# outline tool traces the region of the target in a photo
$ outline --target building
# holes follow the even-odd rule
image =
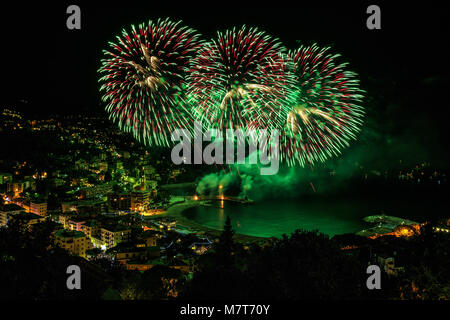
[[[47,202],[41,201],[30,201],[29,210],[32,213],[45,217],[47,214]]]
[[[76,202],[62,202],[61,205],[61,209],[62,213],[75,212],[76,212]]]
[[[17,197],[13,200],[13,204],[14,203],[23,208],[23,211],[28,212],[30,212],[30,202],[28,198],[24,197]]]
[[[169,266],[170,268],[178,270],[185,273],[189,273],[194,271],[194,266],[192,262],[191,261],[180,258],[175,258],[170,261]]]
[[[131,260],[126,263],[125,265],[127,270],[131,270],[146,271],[152,268],[157,265],[166,265],[159,259],[153,259],[155,260],[151,260],[144,262]]]
[[[130,238],[131,234],[131,230],[123,226],[119,225],[104,227],[103,226],[100,230],[101,234],[101,240],[103,244],[107,248],[111,248],[122,242],[128,242]]]
[[[102,162],[98,162],[97,166],[100,171],[106,172],[108,169],[108,163],[105,161],[100,161]]]
[[[45,218],[41,216],[37,215],[33,213],[27,212],[23,212],[22,210],[22,212],[15,214],[10,217],[11,220],[20,220],[26,224],[30,227],[35,224],[41,222],[45,220]]]
[[[101,235],[100,233],[98,234],[91,234],[91,235],[90,239],[92,243],[95,248],[98,248],[104,251],[107,249],[105,244],[104,244],[101,239]]]
[[[8,182],[7,185],[7,192],[13,194],[15,198],[20,196],[18,195],[23,192],[24,188],[24,182]]]
[[[107,199],[108,197],[108,206],[109,210],[116,211],[130,211],[131,205],[131,195],[128,193],[110,193],[112,194],[108,194]]]
[[[101,200],[77,200],[79,201],[66,202],[62,202],[61,205],[62,213],[65,213],[76,212],[80,214],[87,213],[101,213],[106,212],[107,206],[105,201]]]
[[[125,264],[126,270],[132,270],[145,271],[150,269],[157,265],[165,265],[173,269],[179,270],[184,273],[188,273],[193,272],[195,267],[192,262],[178,258],[174,259],[168,263],[166,262],[162,262],[161,259],[156,259],[144,261],[136,260],[128,260]]]
[[[99,184],[91,187],[85,188],[81,190],[81,194],[86,198],[91,198],[95,197],[99,195],[105,195],[111,192],[112,192],[113,184],[110,182],[106,182],[108,183]]]
[[[446,219],[441,219],[434,227],[433,225],[433,230],[436,232],[443,232],[450,233],[450,218],[444,218]]]
[[[143,233],[143,234],[136,243],[136,247],[153,247],[157,246],[157,239],[156,235],[152,232],[151,231],[147,231]]]
[[[69,221],[73,215],[74,214],[60,214],[58,217],[59,223],[62,224],[64,229],[69,229]]]
[[[150,203],[151,193],[151,191],[144,188],[142,191],[142,189],[138,190],[133,190],[131,193],[131,211],[139,212],[141,211],[145,211]]]
[[[399,272],[404,272],[404,268],[402,267],[396,267],[394,257],[385,257],[379,256],[378,259],[378,263],[388,275],[395,276],[397,276]]]
[[[13,193],[14,197],[18,197],[20,193],[27,189],[36,190],[36,182],[35,180],[31,178],[26,178],[28,179],[17,181],[12,181],[7,183],[7,190],[5,190],[9,193]]]
[[[99,236],[100,232],[99,233],[100,229],[98,225],[95,220],[90,220],[80,226],[81,231],[86,234],[87,237],[90,238],[97,236]]]
[[[12,174],[8,173],[0,173],[0,185],[2,185],[7,184],[12,182],[13,178],[12,179]]]
[[[190,246],[190,247],[196,254],[200,255],[206,253],[212,246],[213,242],[206,237],[205,239],[202,239],[202,241],[192,243]]]
[[[59,230],[55,232],[54,237],[54,244],[66,250],[70,253],[82,257],[86,258],[86,250],[93,248],[92,244],[90,240],[83,232],[77,231],[69,231],[62,229],[64,230]]]
[[[86,223],[86,219],[79,217],[74,216],[67,221],[67,229],[75,231],[82,231],[82,226]]]
[[[108,250],[107,253],[112,254],[117,261],[125,265],[129,261],[146,261],[149,259],[160,258],[160,248],[156,246],[148,247],[137,247],[132,244],[128,243],[122,243]]]
[[[9,220],[11,216],[18,214],[24,211],[25,210],[21,207],[15,204],[8,204],[6,205],[1,205],[0,208],[0,226],[4,226],[3,227],[7,226],[8,220]]]

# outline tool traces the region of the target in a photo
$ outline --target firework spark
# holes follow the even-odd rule
[[[194,55],[201,45],[198,34],[193,30],[181,25],[181,22],[173,22],[167,19],[154,22],[142,23],[137,28],[133,25],[130,30],[122,30],[121,35],[116,37],[116,43],[110,42],[108,50],[104,50],[104,56],[99,72],[102,76],[100,79],[103,101],[107,103],[106,108],[113,120],[125,131],[131,131],[138,140],[150,145],[169,145],[170,133],[177,128],[187,128],[191,125],[189,121],[189,114],[185,108],[183,88],[188,62]]]
[[[281,54],[286,51],[278,40],[254,28],[244,28],[229,30],[223,33],[219,32],[217,37],[206,44],[199,52],[198,56],[193,60],[189,74],[187,90],[192,107],[194,116],[198,119],[203,121],[210,127],[221,129],[251,129],[260,128],[269,129],[275,127],[278,116],[286,105],[287,92],[294,78],[287,70],[287,61]]]
[[[284,135],[281,144],[281,157],[291,165],[297,163],[303,166],[325,160],[340,153],[342,149],[348,146],[350,140],[355,139],[361,127],[364,114],[361,104],[363,91],[359,89],[359,82],[355,73],[346,70],[347,63],[338,64],[340,56],[328,53],[329,48],[320,48],[316,45],[304,46],[294,51],[290,51],[288,55],[294,64],[294,72],[297,77],[297,88],[291,92],[292,102],[285,116]]]

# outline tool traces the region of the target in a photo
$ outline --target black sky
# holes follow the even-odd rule
[[[26,107],[45,114],[50,112],[69,113],[98,107],[99,99],[96,71],[98,67],[102,49],[124,27],[160,17],[169,17],[182,20],[208,38],[214,35],[216,31],[244,24],[258,26],[282,40],[287,46],[293,48],[298,40],[310,43],[314,41],[321,45],[331,45],[351,63],[351,68],[360,74],[362,80],[371,77],[397,82],[405,80],[430,81],[440,81],[448,75],[448,50],[448,29],[447,14],[443,7],[428,4],[416,5],[405,3],[396,5],[380,4],[382,15],[382,30],[367,30],[365,22],[367,17],[366,8],[370,2],[353,4],[341,1],[333,5],[302,1],[273,1],[269,4],[243,1],[193,2],[182,4],[170,1],[150,1],[94,2],[65,1],[60,3],[38,3],[30,4],[18,3],[3,12],[0,21],[3,33],[2,52],[3,104],[25,100],[29,103]],[[79,4],[82,12],[82,29],[78,31],[66,29],[66,9],[69,4]]]

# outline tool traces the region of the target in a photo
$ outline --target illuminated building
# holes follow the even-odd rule
[[[4,226],[6,226],[9,219],[12,215],[15,215],[20,213],[23,212],[23,208],[15,204],[6,204],[8,205],[4,205],[0,206],[0,226],[6,227]]]
[[[114,211],[118,210],[125,211],[129,211],[131,207],[131,195],[128,193],[110,193],[112,194],[108,194],[107,199],[108,197],[108,207],[109,209]]]
[[[62,213],[73,212],[75,212],[77,208],[76,202],[62,202],[61,205]]]
[[[194,266],[192,263],[192,262],[181,259],[174,259],[169,265],[170,268],[174,269],[179,270],[185,273],[193,272],[194,270]]]
[[[7,183],[7,192],[13,193],[14,195],[14,197],[19,197],[19,194],[23,192],[24,188],[24,183],[22,182],[9,182],[11,183]]]
[[[62,224],[64,229],[67,229],[68,227],[68,222],[70,218],[70,216],[68,215],[60,214],[58,217],[59,223]]]
[[[422,224],[413,221],[392,216],[380,215],[376,215],[372,216],[364,217],[364,221],[371,223],[376,223],[377,225],[371,228],[360,231],[355,234],[365,236],[373,239],[384,236],[409,237],[420,234],[420,228]]]
[[[204,241],[199,242],[195,242],[190,245],[190,247],[195,253],[200,255],[205,253],[206,252],[210,249],[212,245],[212,241],[208,239],[208,237],[204,238],[206,239],[201,239]]]
[[[56,245],[66,250],[72,254],[80,256],[85,257],[86,250],[92,249],[92,244],[90,240],[83,232],[77,231],[57,230],[59,231],[55,232],[54,239],[55,245]]]
[[[76,212],[81,214],[85,212],[86,213],[99,213],[106,212],[106,202],[102,200],[78,200],[80,201],[64,202],[61,203],[62,211],[64,213]]]
[[[98,234],[99,230],[99,227],[94,220],[91,220],[81,225],[80,228],[83,233],[85,233],[88,238],[91,238]]]
[[[29,210],[32,213],[42,216],[46,216],[47,214],[47,202],[43,202],[35,201],[37,202],[30,201]]]
[[[106,245],[104,245],[101,239],[101,236],[99,235],[91,235],[91,237],[90,238],[92,243],[95,248],[98,248],[102,250],[106,250]]]
[[[86,222],[86,220],[75,217],[74,217],[67,221],[67,229],[75,231],[82,231],[82,227]]]
[[[102,227],[100,233],[101,231],[101,239],[102,243],[106,248],[110,248],[116,246],[118,243],[125,242],[129,241],[131,233],[131,230],[123,226],[117,225],[113,227]]]
[[[144,271],[148,270],[152,268],[156,265],[165,265],[159,260],[161,259],[157,259],[153,260],[145,262],[131,261],[127,261],[126,265],[126,269],[129,270],[133,270]]]
[[[442,227],[442,226],[440,227],[433,227],[433,230],[436,232],[443,232],[450,233],[450,228],[446,227]]]
[[[394,235],[397,237],[410,237],[420,233],[420,225],[416,224],[414,225],[402,225],[398,226],[394,229],[393,234]]]
[[[120,262],[120,263],[125,264],[129,261],[148,261],[146,260],[160,257],[160,248],[156,246],[148,247],[136,247],[132,245],[125,244],[123,245],[119,245],[110,250],[114,253],[114,258]]]
[[[150,202],[150,197],[151,193],[150,190],[135,190],[131,192],[131,211],[135,211],[137,212],[146,210]]]
[[[13,200],[13,204],[14,203],[23,208],[23,211],[28,212],[30,212],[30,201],[26,199],[28,198],[18,197]]]
[[[82,193],[83,193],[85,198],[90,198],[95,197],[101,194],[102,195],[112,192],[112,189],[113,185],[110,181],[106,183],[100,184],[90,187],[82,189]]]

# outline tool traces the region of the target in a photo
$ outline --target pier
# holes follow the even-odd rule
[[[253,200],[246,198],[235,197],[222,195],[218,195],[198,196],[197,195],[190,197],[190,199],[188,200],[201,201],[213,200],[216,201],[228,201],[235,202],[243,204],[253,204],[254,202]]]

